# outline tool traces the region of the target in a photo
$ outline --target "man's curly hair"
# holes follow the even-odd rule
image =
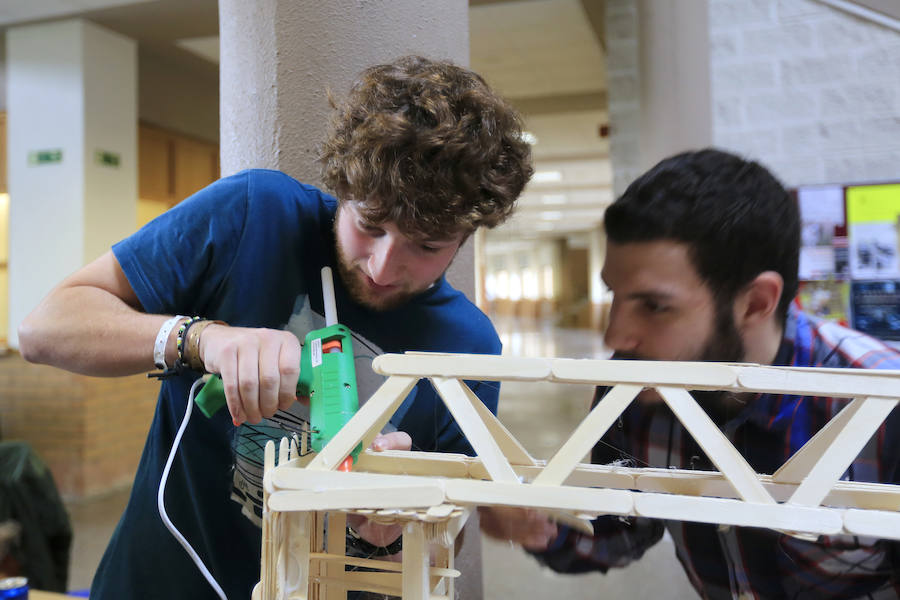
[[[445,239],[459,233],[467,235],[480,226],[493,227],[503,222],[512,212],[514,204],[532,174],[530,146],[524,141],[521,117],[507,102],[493,92],[479,75],[451,63],[409,55],[388,64],[374,66],[364,71],[351,89],[346,101],[336,108],[329,133],[320,151],[323,182],[342,201],[361,201],[360,213],[372,223],[393,222],[406,234],[424,238]]]

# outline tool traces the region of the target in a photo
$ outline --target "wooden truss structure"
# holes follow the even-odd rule
[[[803,537],[844,534],[900,539],[900,486],[839,480],[900,399],[900,371],[773,367],[742,364],[509,358],[493,356],[412,353],[376,357],[374,368],[389,378],[320,453],[302,458],[295,442],[282,441],[277,467],[272,442],[266,450],[261,580],[253,594],[262,600],[346,598],[347,590],[367,590],[414,599],[454,598],[453,541],[473,507],[497,505],[537,509],[572,524],[605,514],[772,528]],[[722,390],[852,398],[847,406],[773,474],[757,474],[690,395],[688,390]],[[462,380],[565,382],[612,386],[610,390],[548,462],[535,459],[482,404]],[[719,470],[705,471],[590,465],[581,461],[623,411],[646,388],[653,387]],[[334,470],[360,441],[367,447],[420,378],[429,378],[474,448],[478,456],[415,452],[364,452],[351,474]],[[346,557],[345,522],[347,513],[359,513],[380,521],[404,524],[402,563]]]

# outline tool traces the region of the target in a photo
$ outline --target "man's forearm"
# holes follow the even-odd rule
[[[641,557],[645,551],[660,540],[664,532],[663,522],[655,519],[639,518],[622,519],[616,516],[601,516],[594,520],[594,536],[589,536],[564,526],[560,526],[560,533],[545,551],[532,553],[539,561],[555,571],[565,573],[577,573],[593,571],[605,572],[611,568],[620,568]]]
[[[21,354],[27,361],[51,365],[82,374],[96,376],[120,376],[149,371],[154,368],[153,347],[157,332],[168,317],[161,315],[149,315],[134,309],[117,296],[103,289],[87,285],[74,285],[56,288],[41,303],[19,326],[19,341]],[[170,365],[174,356],[174,336],[170,336],[167,357]]]

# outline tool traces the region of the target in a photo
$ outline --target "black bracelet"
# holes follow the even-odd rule
[[[355,530],[348,526],[347,531],[348,542],[352,547],[365,556],[372,557],[382,557],[396,554],[402,550],[402,535],[387,546],[378,546],[371,543],[361,537]]]

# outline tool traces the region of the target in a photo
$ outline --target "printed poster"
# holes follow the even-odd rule
[[[885,341],[900,341],[900,280],[888,280],[884,281],[864,281],[852,283],[851,302],[853,314],[853,328],[864,333]]]
[[[900,184],[855,186],[847,188],[847,212],[850,272],[854,279],[892,280],[900,278]]]
[[[799,308],[805,312],[840,324],[844,326],[849,326],[850,303],[850,282],[832,279],[825,281],[800,281],[798,293],[795,301]]]
[[[844,191],[843,186],[812,186],[802,187],[797,190],[797,198],[801,220],[801,241],[799,275],[800,280],[827,280],[835,278],[845,278],[849,275],[846,266],[843,238],[845,223]]]

